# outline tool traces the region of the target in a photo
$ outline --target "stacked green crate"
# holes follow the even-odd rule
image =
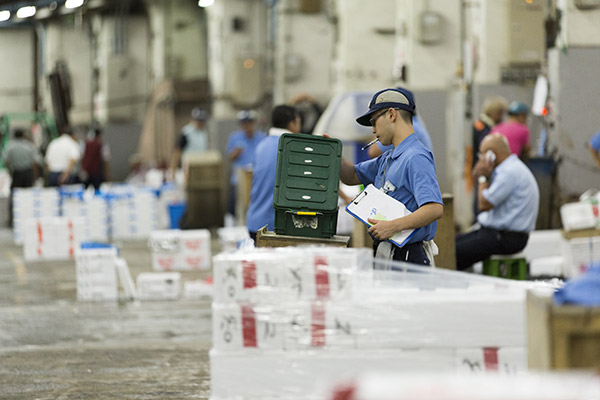
[[[339,177],[342,149],[341,140],[301,134],[283,134],[279,141],[276,177],[273,201],[275,212],[275,234],[328,238],[336,233],[337,222]]]

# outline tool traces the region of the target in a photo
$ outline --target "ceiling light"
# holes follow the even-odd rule
[[[36,7],[34,6],[24,6],[26,7],[21,7],[17,12],[16,14],[18,18],[28,18],[33,16],[36,12]]]
[[[0,11],[0,22],[3,21],[7,21],[10,17],[10,11],[6,10],[2,10],[4,11]]]
[[[65,4],[65,8],[70,9],[76,8],[82,6],[83,4],[83,0],[66,0]]]
[[[198,6],[201,7],[208,7],[214,4],[214,0],[199,0],[198,2]]]

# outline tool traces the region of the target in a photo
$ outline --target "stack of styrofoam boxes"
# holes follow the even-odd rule
[[[118,253],[116,248],[112,246],[104,246],[100,247],[82,248],[77,250],[76,255],[77,300],[82,301],[114,301],[118,300],[118,286],[116,268]]]
[[[131,186],[130,185],[112,186],[107,196],[110,225],[110,232],[112,240],[129,239],[144,239],[149,237],[151,232],[156,229],[157,223],[157,199],[154,193],[150,189]]]
[[[160,230],[152,232],[148,241],[152,254],[152,262],[153,270],[159,271],[180,270],[194,270],[209,269],[211,261],[211,236],[209,230]]]
[[[213,307],[213,348],[210,352],[212,398],[237,398],[251,392],[256,398],[307,398],[316,381],[323,379],[327,381],[344,374],[354,374],[371,369],[393,369],[403,371],[494,370],[517,371],[526,369],[525,284],[488,277],[472,277],[466,274],[419,267],[407,267],[406,272],[380,271],[373,278],[359,266],[356,250],[348,249],[288,249],[266,252],[240,252],[216,256],[213,261],[215,296]],[[369,265],[379,262],[367,256]]]
[[[25,220],[23,238],[24,236],[24,260],[29,261],[56,260],[62,260],[74,258],[75,251],[79,246],[81,242],[86,240],[84,229],[84,220],[80,218],[56,217],[45,217],[36,219],[32,218]]]
[[[66,217],[79,217],[83,218],[85,222],[84,226],[85,236],[90,240],[106,242],[109,238],[109,229],[107,204],[104,198],[98,195],[93,195],[89,192],[85,192],[82,190],[67,192],[61,190],[62,215]]]
[[[217,231],[222,252],[231,252],[236,250],[243,246],[244,241],[250,238],[250,236],[247,227],[243,226],[237,226],[235,227],[231,227],[219,228]]]
[[[45,189],[39,188],[25,188],[27,189],[15,188],[13,196],[13,239],[16,244],[23,244],[23,239],[24,225],[27,220],[33,218],[55,217],[60,215],[60,197],[57,188],[49,188]]]

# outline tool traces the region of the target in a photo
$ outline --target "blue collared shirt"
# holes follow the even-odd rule
[[[513,153],[495,168],[492,177],[490,186],[482,191],[483,195],[494,207],[490,211],[481,212],[478,216],[478,222],[483,226],[500,230],[523,232],[529,232],[535,229],[536,222],[539,206],[539,191],[537,183],[529,168]]]
[[[417,139],[416,135],[411,134],[396,147],[387,151],[377,158],[365,161],[354,166],[357,175],[363,185],[373,184],[379,189],[384,188],[384,192],[405,205],[409,211],[413,212],[425,204],[433,202],[443,204],[442,198],[437,179],[435,165],[432,153]],[[434,238],[437,228],[437,220],[429,225],[416,229],[408,243],[413,243]]]
[[[250,195],[250,202],[247,214],[247,227],[250,232],[256,232],[267,224],[269,231],[273,231],[274,227],[275,211],[273,207],[273,195],[275,184],[278,148],[278,144],[280,137],[283,133],[290,133],[289,131],[277,128],[271,128],[268,136],[261,141],[257,146],[253,163],[253,168],[252,185]]]
[[[430,137],[430,135],[424,123],[418,115],[414,115],[412,119],[414,133],[419,141],[424,144],[427,149],[433,154],[433,146]],[[379,141],[377,144],[382,152],[382,153],[388,150],[393,148],[393,145],[384,146]]]
[[[243,149],[238,158],[233,163],[232,173],[230,181],[232,185],[237,185],[237,168],[247,168],[251,167],[256,149],[259,143],[266,137],[266,133],[256,130],[251,138],[248,137],[245,131],[241,130],[237,130],[230,135],[226,151],[229,155],[234,149],[239,148]]]

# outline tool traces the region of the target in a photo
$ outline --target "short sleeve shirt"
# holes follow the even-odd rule
[[[591,137],[589,142],[591,147],[597,152],[600,151],[600,131],[599,131]]]
[[[237,148],[242,148],[242,151],[238,158],[233,162],[234,170],[232,171],[231,184],[237,184],[237,175],[235,169],[248,167],[252,165],[257,146],[267,135],[261,131],[255,131],[253,136],[250,139],[242,129],[234,132],[230,135],[226,151],[227,155]]]
[[[425,204],[430,203],[436,203],[443,204],[442,198],[437,179],[435,165],[432,153],[417,139],[416,135],[412,134],[402,141],[399,145],[376,158],[355,165],[355,170],[360,181],[365,185],[373,183],[375,187],[381,189],[389,195],[404,204],[412,213]],[[434,239],[437,227],[437,221],[426,226],[416,229],[408,243]]]

